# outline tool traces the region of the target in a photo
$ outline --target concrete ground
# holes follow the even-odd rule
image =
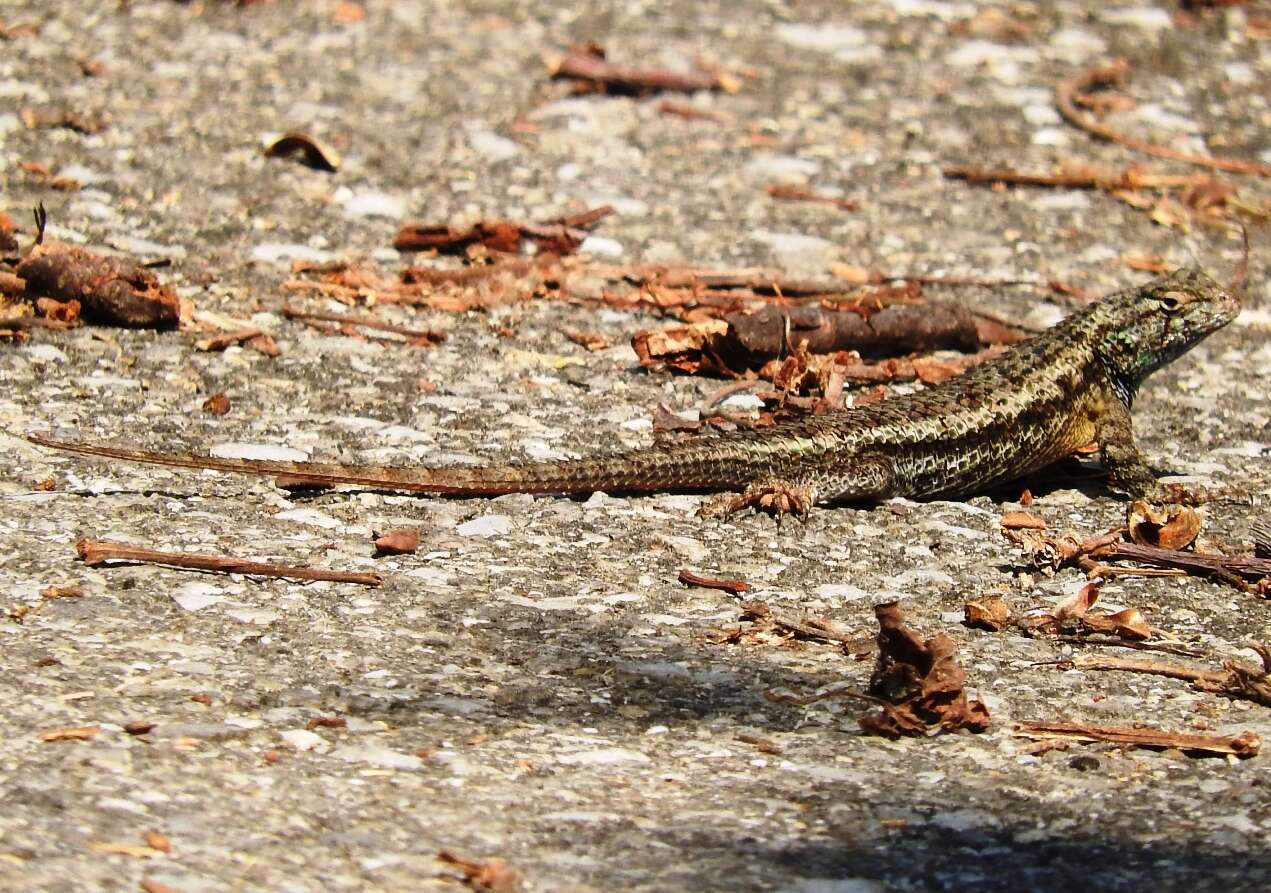
[[[997,593],[1019,611],[1048,607],[1086,582],[1077,570],[1040,574],[999,533],[1015,492],[959,501],[823,508],[779,529],[762,514],[699,521],[697,496],[439,500],[353,491],[298,497],[260,480],[67,457],[27,445],[26,431],[198,452],[225,443],[284,444],[321,459],[404,464],[583,452],[648,441],[651,409],[695,410],[723,382],[641,371],[627,341],[653,317],[542,300],[466,314],[384,309],[397,323],[449,332],[441,346],[413,350],[325,335],[279,315],[284,301],[323,301],[281,289],[291,258],[366,261],[395,276],[393,235],[404,220],[545,219],[612,203],[589,248],[606,261],[778,266],[797,276],[829,276],[839,263],[890,272],[1057,279],[1097,294],[1147,281],[1122,259],[1155,256],[1230,277],[1241,243],[1221,228],[1167,226],[1103,191],[977,187],[941,176],[945,165],[980,164],[1046,172],[1065,161],[1193,174],[1197,169],[1091,139],[1055,114],[1053,86],[1087,66],[1128,57],[1135,107],[1112,112],[1119,128],[1175,147],[1271,163],[1271,13],[1260,3],[1178,19],[1174,4],[833,2],[261,2],[8,0],[0,9],[0,205],[31,239],[30,208],[43,202],[55,237],[170,265],[156,272],[202,310],[250,320],[274,334],[282,355],[197,349],[198,334],[85,327],[0,346],[0,415],[8,459],[0,490],[0,568],[6,615],[0,626],[0,888],[32,891],[451,890],[460,882],[438,853],[505,861],[534,891],[575,891],[1266,890],[1271,883],[1271,780],[1265,754],[1244,761],[1084,744],[1046,750],[1012,732],[1028,718],[1271,737],[1271,712],[1161,677],[1063,669],[1072,654],[1115,651],[961,626],[964,602]],[[1160,470],[1249,494],[1204,509],[1207,542],[1249,552],[1249,525],[1266,514],[1271,423],[1267,229],[1247,214],[1253,248],[1243,317],[1148,382],[1134,408],[1139,439]],[[678,583],[680,569],[751,582],[750,596],[794,617],[823,616],[868,641],[875,603],[899,597],[915,629],[954,636],[972,688],[993,713],[989,732],[891,741],[859,734],[860,702],[772,703],[764,692],[868,680],[872,658],[752,629],[731,595]],[[1204,578],[1126,577],[1103,586],[1103,603],[1137,608],[1160,633],[1219,662],[1253,659],[1249,641],[1271,641],[1271,605]],[[544,57],[593,40],[615,61],[683,68],[701,59],[738,77],[741,90],[676,99],[719,119],[663,114],[660,97],[572,96],[547,78]],[[73,554],[78,537],[383,573],[381,588],[204,574],[143,565],[85,568]],[[1030,508],[1058,530],[1101,531],[1124,519],[1124,502],[1087,477],[1048,476]],[[1068,309],[1035,289],[928,290],[1040,325]],[[317,135],[344,156],[335,175],[260,153],[267,138],[293,128]],[[109,116],[101,132],[25,127],[24,107]],[[371,534],[402,525],[423,529],[416,554],[374,559]],[[769,197],[772,181],[852,198],[858,210]],[[1255,213],[1271,195],[1265,178],[1221,173]],[[615,346],[588,353],[561,330],[600,332]],[[62,192],[25,161],[82,185]],[[218,391],[232,401],[225,416],[200,409]]]

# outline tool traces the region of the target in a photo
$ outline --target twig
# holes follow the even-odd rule
[[[1184,152],[1128,136],[1096,120],[1077,107],[1077,95],[1097,88],[1120,85],[1128,79],[1130,65],[1123,59],[1119,59],[1109,66],[1089,68],[1062,82],[1056,87],[1056,103],[1062,116],[1073,125],[1097,137],[1149,155],[1232,172],[1271,176],[1271,165],[1251,161]]]
[[[1108,742],[1136,747],[1171,748],[1207,754],[1224,755],[1231,754],[1241,758],[1253,757],[1260,751],[1261,739],[1257,733],[1247,730],[1234,736],[1212,736],[1170,732],[1144,728],[1108,727],[1074,723],[1052,722],[1021,722],[1016,725],[1016,735],[1033,739],[1064,738],[1090,742]]]
[[[1123,542],[1116,542],[1096,549],[1090,553],[1092,558],[1108,560],[1130,560],[1161,567],[1178,568],[1194,575],[1211,575],[1247,592],[1253,588],[1243,578],[1257,579],[1271,575],[1271,559],[1198,553]]]
[[[366,315],[347,315],[334,313],[305,311],[285,304],[281,312],[286,318],[304,321],[308,320],[331,322],[393,333],[408,338],[412,344],[433,345],[445,340],[447,334],[434,330],[418,330],[385,322]]]
[[[856,647],[871,641],[866,637],[848,635],[835,628],[828,620],[817,618],[805,622],[794,619],[774,611],[766,603],[758,601],[747,601],[740,605],[744,618],[765,621],[782,630],[805,638],[826,640]]]
[[[375,573],[347,572],[250,561],[228,556],[212,556],[158,551],[102,540],[82,539],[76,542],[77,555],[91,568],[113,560],[155,564],[225,573],[234,573],[260,576],[353,583],[370,586],[380,586],[383,582],[382,575]]]
[[[774,198],[801,201],[831,205],[845,211],[852,211],[857,210],[859,206],[856,201],[818,193],[806,188],[784,184],[771,184],[766,189],[767,193]]]
[[[678,581],[686,585],[693,586],[729,592],[734,595],[740,595],[746,592],[751,588],[750,584],[740,580],[711,578],[700,575],[686,569],[681,569],[678,575]]]
[[[197,341],[196,345],[199,350],[213,352],[222,351],[232,346],[246,342],[263,334],[263,330],[255,326],[250,326],[237,330],[213,335]]]
[[[1221,671],[1201,669],[1147,659],[1126,659],[1111,657],[1076,655],[1068,664],[1074,668],[1086,670],[1121,671],[1161,676],[1190,682],[1200,690],[1248,700],[1271,707],[1271,669],[1268,665],[1271,655],[1263,646],[1254,646],[1263,660],[1263,667],[1253,669],[1228,661]]]

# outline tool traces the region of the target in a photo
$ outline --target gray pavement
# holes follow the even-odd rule
[[[1073,645],[962,627],[963,602],[996,592],[1019,610],[1047,607],[1084,584],[1080,573],[1032,571],[998,530],[1013,493],[956,502],[825,508],[780,530],[764,515],[699,521],[696,496],[444,500],[355,492],[293,497],[267,481],[94,461],[36,450],[17,436],[29,430],[159,448],[281,443],[320,458],[395,464],[579,452],[648,441],[651,408],[696,409],[722,382],[640,371],[627,340],[652,317],[544,301],[462,315],[389,309],[392,320],[450,332],[438,348],[407,350],[325,335],[280,317],[290,258],[366,260],[395,275],[392,235],[403,220],[542,219],[613,203],[590,249],[612,260],[777,266],[799,276],[828,276],[836,263],[894,272],[1059,279],[1098,294],[1146,280],[1120,259],[1153,255],[1230,276],[1240,240],[1205,225],[1185,233],[1098,191],[981,188],[941,177],[943,165],[973,163],[1042,171],[1069,160],[1192,174],[1194,169],[1091,140],[1055,115],[1052,87],[1085,66],[1128,57],[1136,108],[1115,112],[1119,127],[1177,147],[1271,162],[1271,47],[1266,3],[1175,21],[1173,4],[889,2],[586,3],[366,2],[363,22],[341,22],[340,4],[5,1],[0,20],[38,27],[0,42],[0,207],[29,232],[30,207],[45,203],[55,237],[172,264],[158,273],[204,311],[252,321],[275,334],[283,354],[198,351],[196,335],[86,327],[0,347],[0,423],[8,462],[0,486],[0,698],[0,889],[39,891],[181,890],[457,890],[438,852],[505,861],[539,891],[1264,890],[1271,886],[1271,779],[1265,754],[1243,762],[1083,744],[1043,752],[1011,732],[1016,720],[1053,719],[1271,737],[1269,711],[1157,677],[1063,670]],[[1149,382],[1134,409],[1140,437],[1154,464],[1188,482],[1231,485],[1252,498],[1204,509],[1208,544],[1248,550],[1250,523],[1266,515],[1271,421],[1267,229],[1251,221],[1250,291],[1242,318]],[[736,598],[676,582],[680,568],[750,581],[756,599],[872,636],[872,603],[900,597],[915,628],[955,636],[973,689],[993,711],[991,731],[892,742],[859,734],[860,703],[772,704],[763,692],[868,680],[871,664],[821,643],[722,633],[740,622]],[[1163,633],[1220,659],[1252,660],[1248,641],[1271,641],[1269,603],[1201,578],[1124,578],[1103,587],[1104,602],[1137,608]],[[544,56],[596,40],[618,61],[683,67],[703,59],[739,76],[741,91],[682,99],[724,121],[661,115],[658,98],[572,96],[546,79]],[[146,566],[84,568],[72,547],[78,536],[384,573],[382,588],[220,576]],[[1030,509],[1058,528],[1097,532],[1121,521],[1125,504],[1093,482],[1048,478]],[[266,138],[292,128],[314,133],[345,157],[336,175],[260,155]],[[936,292],[1041,325],[1064,312],[1037,290]],[[23,126],[24,106],[109,115],[99,134]],[[773,200],[763,188],[776,180],[842,193],[860,209]],[[374,559],[371,533],[409,524],[423,529],[417,554]],[[1247,205],[1265,208],[1271,189],[1255,176],[1226,175]],[[606,334],[616,346],[591,354],[563,337],[566,327]],[[54,191],[22,161],[80,181],[80,191]],[[95,726],[85,740],[44,740],[47,731]],[[199,409],[222,390],[233,404],[223,417]],[[79,586],[79,597],[42,598],[49,586]]]

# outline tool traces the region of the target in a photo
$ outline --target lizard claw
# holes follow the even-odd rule
[[[750,484],[740,494],[724,494],[703,504],[698,516],[727,518],[748,505],[770,513],[780,520],[783,516],[789,514],[802,519],[808,514],[815,501],[815,491],[810,487],[779,479],[772,479]]]

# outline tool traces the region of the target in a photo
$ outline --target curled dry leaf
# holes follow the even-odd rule
[[[1127,527],[1131,540],[1137,544],[1175,550],[1184,549],[1194,541],[1202,526],[1200,515],[1191,507],[1183,505],[1169,505],[1162,511],[1142,500],[1135,500],[1128,510]]]
[[[342,160],[338,152],[306,133],[295,131],[291,131],[268,143],[264,150],[264,156],[268,158],[295,157],[308,167],[329,172],[336,172],[342,164]]]
[[[1008,605],[999,595],[966,603],[964,607],[965,624],[970,627],[984,629],[995,632],[1004,628],[1011,622],[1012,614]]]
[[[977,732],[987,730],[989,723],[989,711],[981,701],[968,699],[965,690],[965,674],[956,658],[956,644],[948,635],[940,634],[924,639],[906,626],[898,602],[889,602],[874,607],[879,626],[877,659],[867,693],[886,702],[879,714],[862,718],[859,722],[865,733],[889,737],[926,735],[933,728],[948,730],[964,728]]]

